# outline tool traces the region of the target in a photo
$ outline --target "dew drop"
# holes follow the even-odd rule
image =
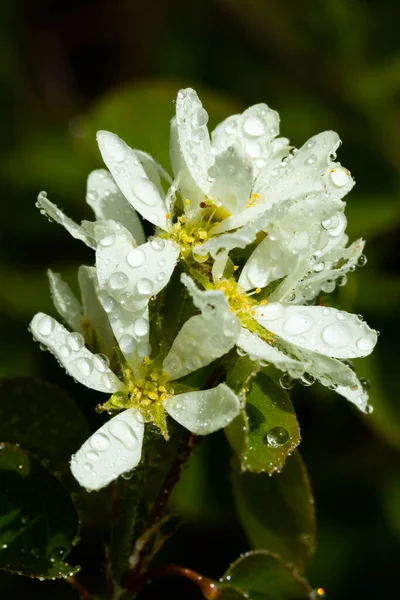
[[[126,334],[122,335],[118,342],[121,350],[124,353],[129,353],[133,352],[136,346],[136,342],[134,338],[130,335],[129,334]]]
[[[357,262],[357,266],[361,267],[366,265],[367,261],[367,258],[365,254],[361,254],[358,259]]]
[[[149,323],[146,319],[142,318],[138,318],[135,322],[133,326],[134,333],[139,337],[143,337],[147,335],[149,331]]]
[[[115,420],[110,421],[108,428],[112,436],[123,444],[126,449],[131,451],[135,449],[138,444],[138,440],[137,436],[130,425],[122,420]]]
[[[108,294],[103,293],[99,295],[99,297],[100,301],[105,311],[105,312],[110,313],[114,310],[116,305],[115,300],[108,295]]]
[[[224,128],[226,133],[229,135],[234,134],[237,128],[237,123],[235,119],[231,118],[226,123]]]
[[[96,451],[100,452],[104,452],[108,449],[110,445],[110,441],[109,437],[105,434],[101,432],[96,432],[90,439],[89,437],[89,442],[92,448]]]
[[[38,325],[38,330],[40,334],[46,337],[50,335],[54,331],[56,324],[56,322],[52,317],[45,315],[40,318]]]
[[[349,328],[346,324],[342,323],[333,323],[326,326],[323,330],[321,336],[323,341],[329,346],[333,348],[343,348],[349,344],[351,340],[351,332]]]
[[[252,116],[247,118],[244,122],[243,127],[244,132],[248,135],[252,137],[258,137],[264,134],[265,129],[264,124],[260,118]]]
[[[109,283],[110,287],[114,290],[118,290],[122,289],[128,285],[129,281],[128,277],[125,273],[121,272],[116,272],[111,275],[109,279]]]
[[[88,451],[87,455],[86,455],[88,459],[92,461],[96,461],[99,457],[99,453],[98,452],[94,450],[89,450],[91,451]]]
[[[146,258],[145,254],[143,250],[139,248],[135,248],[128,253],[126,257],[127,262],[130,267],[137,268],[143,265],[146,259]]]
[[[93,365],[91,360],[87,358],[83,357],[77,359],[75,364],[79,371],[83,376],[89,376],[93,369]]]
[[[373,338],[369,337],[363,337],[358,340],[356,344],[359,350],[363,352],[371,352],[375,344]]]
[[[284,389],[290,389],[294,386],[294,382],[292,378],[288,373],[284,373],[280,378],[279,380],[280,386]]]
[[[93,466],[89,463],[85,463],[83,464],[83,468],[87,473],[88,471],[88,473],[93,471]]]
[[[338,187],[342,187],[344,186],[349,182],[350,178],[350,174],[348,170],[342,167],[336,167],[332,169],[331,168],[330,175],[331,179],[334,185]]]
[[[295,335],[295,336],[303,334],[311,330],[314,324],[313,318],[308,314],[304,312],[302,314],[301,312],[296,314],[291,315],[285,322],[283,328],[285,333],[289,335]]]
[[[131,186],[133,192],[140,202],[148,206],[152,207],[158,205],[160,202],[160,195],[157,187],[149,179],[142,177],[144,178],[137,178],[132,181]]]
[[[62,345],[60,348],[60,353],[63,358],[68,358],[71,354],[71,349],[66,345]]]
[[[194,110],[191,116],[191,120],[192,124],[193,127],[198,128],[206,125],[208,121],[208,115],[204,108],[201,107]]]
[[[278,427],[273,428],[269,430],[264,439],[266,443],[270,446],[275,448],[277,447],[284,446],[288,442],[289,438],[289,434],[287,430],[283,427]]]
[[[100,245],[104,247],[109,247],[113,245],[116,239],[114,234],[112,234],[105,237],[100,240]]]
[[[307,165],[311,165],[316,163],[317,161],[317,156],[314,154],[312,154],[306,159],[305,164]]]
[[[98,353],[93,356],[92,361],[94,368],[98,371],[104,373],[109,367],[109,362],[110,364],[109,358],[104,354]]]
[[[111,136],[107,138],[107,151],[113,159],[114,161],[119,163],[124,161],[126,157],[126,149],[122,141],[115,137]]]
[[[140,279],[137,284],[137,290],[140,295],[146,296],[150,296],[153,290],[153,286],[152,282],[148,279]]]
[[[158,237],[155,237],[151,242],[151,247],[156,251],[162,251],[165,247],[165,242],[162,238]]]
[[[74,333],[70,333],[67,337],[67,343],[68,345],[72,350],[77,352],[83,348],[85,342],[83,337],[81,333],[76,332],[72,332]]]

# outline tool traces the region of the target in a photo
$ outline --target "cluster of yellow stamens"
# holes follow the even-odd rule
[[[125,389],[112,395],[108,402],[103,405],[102,410],[109,410],[135,408],[139,409],[145,421],[152,421],[160,430],[166,439],[168,436],[165,412],[163,406],[165,400],[174,394],[173,386],[168,383],[168,376],[167,371],[152,367],[152,362],[148,356],[143,361],[143,368],[140,378],[135,377],[132,371],[128,365],[124,365],[122,369],[122,374],[125,384]]]
[[[249,198],[247,203],[246,208],[250,208],[251,206],[255,204],[259,197],[259,194],[255,193],[253,193],[250,198]]]

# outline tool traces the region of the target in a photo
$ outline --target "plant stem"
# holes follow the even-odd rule
[[[161,487],[160,492],[153,506],[145,532],[137,541],[135,545],[135,550],[131,557],[130,563],[135,565],[128,573],[125,580],[125,588],[131,592],[137,589],[137,582],[142,579],[142,574],[146,569],[153,557],[151,536],[146,535],[148,531],[157,531],[159,525],[162,521],[167,503],[175,486],[178,482],[182,472],[193,451],[200,442],[201,437],[185,431],[180,443],[175,457]]]
[[[71,586],[72,587],[77,591],[78,591],[82,600],[93,600],[87,589],[83,586],[73,577],[67,577],[66,579]]]

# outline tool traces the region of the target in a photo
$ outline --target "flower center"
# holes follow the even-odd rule
[[[142,416],[145,421],[152,421],[160,430],[166,439],[168,438],[165,410],[163,406],[166,399],[174,394],[173,386],[168,382],[168,375],[166,371],[152,366],[152,362],[147,356],[143,362],[143,376],[139,379],[134,377],[133,373],[129,366],[123,365],[122,373],[125,384],[125,389],[112,395],[108,401],[101,408],[101,410],[113,410],[135,408],[139,410]]]

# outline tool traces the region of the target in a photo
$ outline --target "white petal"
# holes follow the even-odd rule
[[[255,319],[265,328],[285,340],[300,347],[314,351],[324,355],[339,358],[352,358],[366,356],[371,352],[377,341],[377,336],[375,331],[369,328],[367,324],[354,315],[335,309],[321,306],[298,306],[276,303],[271,303],[266,306],[257,306]]]
[[[259,219],[267,210],[267,206],[262,203],[254,204],[246,208],[242,213],[228,217],[212,228],[211,232],[212,236],[236,229],[240,228]]]
[[[250,359],[256,361],[265,361],[274,365],[280,370],[289,372],[292,377],[297,377],[303,374],[306,370],[307,365],[288,356],[275,347],[260,339],[257,335],[252,333],[246,329],[242,328],[240,335],[236,342],[237,346],[247,353]]]
[[[352,268],[356,265],[358,260],[362,253],[365,245],[364,241],[360,239],[347,248],[339,248],[327,254],[323,254],[313,265],[315,270],[302,279],[295,287],[295,303],[301,303],[311,300],[316,297],[328,282],[332,282],[333,286]]]
[[[36,339],[50,350],[73,378],[89,388],[107,393],[115,392],[123,388],[123,384],[114,374],[103,357],[91,353],[84,345],[84,337],[79,333],[75,332],[71,333],[53,318],[42,313],[37,313],[30,323],[30,331]]]
[[[134,149],[134,153],[136,154],[140,161],[145,171],[148,178],[155,184],[159,191],[161,196],[163,197],[165,193],[161,181],[162,178],[169,186],[172,182],[172,178],[164,168],[156,161],[155,161],[151,155],[143,151],[138,149]]]
[[[47,272],[53,303],[58,313],[67,324],[74,330],[82,333],[82,307],[69,286],[63,279],[60,274],[54,272],[49,269]]]
[[[40,209],[41,213],[47,215],[52,220],[61,225],[76,239],[83,241],[88,246],[92,248],[96,247],[95,242],[83,226],[76,223],[68,217],[54,204],[48,200],[46,192],[40,192],[37,201],[36,206]]]
[[[224,208],[233,214],[239,214],[245,210],[249,199],[252,184],[253,176],[251,161],[240,153],[235,147],[230,147],[215,158],[215,164],[211,167],[209,171],[215,179],[214,183],[210,191],[210,196],[217,198]]]
[[[331,196],[312,195],[287,207],[279,224],[272,224],[267,230],[267,236],[255,249],[243,268],[239,282],[246,290],[252,287],[263,287],[268,285],[271,281],[282,278],[292,271],[297,261],[297,255],[306,248],[310,257],[315,253],[322,254],[330,251],[340,238],[346,226],[346,220],[342,212],[337,212],[344,209],[344,203]]]
[[[93,210],[98,220],[113,220],[122,224],[130,231],[138,245],[145,243],[146,239],[140,219],[136,211],[126,199],[119,189],[111,175],[106,169],[100,169],[90,172],[88,179],[86,200]]]
[[[255,241],[257,234],[261,231],[267,228],[270,223],[275,220],[279,220],[282,216],[286,205],[272,208],[268,210],[264,210],[258,218],[233,232],[211,237],[204,243],[195,247],[196,254],[204,255],[210,253],[214,259],[221,255],[227,255],[233,248],[244,248]]]
[[[86,323],[90,323],[90,329],[93,334],[93,338],[94,345],[98,344],[102,352],[111,358],[115,344],[115,339],[109,321],[108,316],[104,310],[100,302],[99,297],[100,288],[97,279],[96,271],[95,267],[81,265],[78,271],[78,279],[80,288],[83,308],[83,316]]]
[[[190,392],[169,397],[164,403],[164,407],[168,414],[188,430],[197,435],[206,435],[211,433],[228,425],[239,413],[241,409],[240,400],[232,390],[224,384],[220,384],[216,388],[200,391]]]
[[[230,310],[228,302],[223,292],[215,290],[207,291],[200,291],[188,276],[182,274],[181,279],[188,288],[193,297],[194,303],[202,311],[202,315],[195,316],[186,321],[177,335],[167,356],[164,361],[163,367],[168,373],[171,380],[179,378],[209,364],[226,353],[234,346],[240,331],[240,321]]]
[[[208,116],[199,99],[195,90],[189,88],[181,90],[178,93],[176,104],[176,119],[180,149],[187,167],[193,179],[201,190],[207,195],[211,186],[211,179],[208,175],[208,170],[213,163],[210,140],[207,126]]]
[[[337,386],[335,389],[336,392],[344,397],[354,404],[363,412],[368,414],[372,412],[372,408],[368,401],[369,399],[368,394],[363,388],[359,380],[357,380],[357,383],[351,387]]]
[[[271,171],[268,165],[265,170],[260,173],[255,191],[263,196],[265,202],[272,204],[290,198],[301,198],[310,193],[327,192],[340,200],[353,187],[354,182],[348,170],[334,162],[335,153],[340,144],[340,139],[334,131],[326,131],[313,137],[304,144],[296,154],[285,159],[278,172]]]
[[[99,131],[97,134],[97,139],[102,156],[105,163],[111,172],[118,186],[130,204],[146,219],[155,225],[163,229],[167,229],[166,209],[157,186],[149,180],[145,171],[134,151],[122,140],[116,135],[106,131]]]
[[[70,465],[72,473],[79,483],[88,490],[97,490],[104,487],[123,473],[131,471],[137,466],[141,458],[144,429],[144,425],[138,410],[133,408],[124,411],[114,417],[96,431],[82,446],[76,454],[72,456]]]
[[[250,107],[241,114],[231,116],[217,126],[212,133],[212,143],[215,154],[218,154],[226,150],[229,146],[236,145],[240,145],[242,150],[252,161],[254,170],[256,172],[263,168],[272,152],[271,142],[279,132],[279,116],[277,112],[271,109],[265,104],[258,104]]]
[[[149,333],[150,327],[149,322],[148,305],[136,311],[127,310],[124,306],[105,292],[99,294],[100,301],[104,309],[107,313],[112,330],[118,343],[120,349],[128,363],[134,370],[135,376],[139,377],[144,357],[150,355],[151,351],[149,344]]]
[[[147,305],[150,297],[159,293],[168,283],[179,255],[179,246],[174,242],[157,237],[143,245],[136,247],[133,239],[127,230],[120,227],[113,235],[107,236],[100,241],[96,253],[96,268],[100,287],[119,302],[123,304],[126,309],[135,311]]]

